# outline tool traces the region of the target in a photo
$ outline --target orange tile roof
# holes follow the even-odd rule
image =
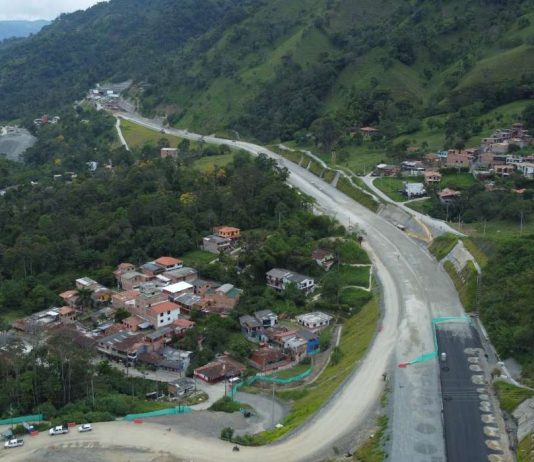
[[[178,259],[171,257],[167,256],[163,256],[154,261],[157,264],[163,266],[172,266],[182,264],[182,261]]]
[[[173,324],[176,327],[185,328],[189,328],[194,326],[195,324],[195,322],[184,319],[178,319],[174,321]]]
[[[60,308],[58,311],[59,314],[63,316],[73,313],[74,313],[75,310],[73,308],[67,306]]]
[[[134,315],[124,319],[122,322],[125,324],[136,327],[137,326],[146,321],[140,317],[136,315]]]
[[[140,292],[138,289],[133,289],[131,290],[125,291],[114,294],[113,293],[113,298],[123,301],[126,301],[136,299]]]
[[[240,231],[240,229],[235,227],[227,226],[222,226],[217,228],[217,231],[222,232],[227,232]]]
[[[172,311],[180,308],[179,307],[176,303],[175,303],[168,301],[169,302],[164,302],[151,307],[150,310],[152,313],[159,314],[163,313],[167,311]]]
[[[76,290],[69,290],[59,294],[59,296],[60,298],[65,299],[71,298],[74,296],[78,295],[78,291]]]

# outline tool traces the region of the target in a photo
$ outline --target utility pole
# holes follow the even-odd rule
[[[95,406],[95,402],[94,385],[94,377],[92,374],[91,379],[91,388],[92,400],[93,410]]]
[[[523,221],[524,215],[522,210],[520,213],[520,235],[522,235],[523,231]]]
[[[275,383],[273,380],[272,385],[272,423],[272,427],[274,427],[274,418],[275,400]]]

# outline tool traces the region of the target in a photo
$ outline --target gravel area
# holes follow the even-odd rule
[[[273,403],[271,397],[258,394],[237,393],[235,399],[254,408],[252,417],[246,418],[240,413],[231,413],[204,411],[198,411],[188,414],[174,415],[145,419],[148,422],[155,423],[167,426],[173,430],[185,434],[209,436],[219,438],[222,429],[226,427],[232,427],[238,435],[258,433],[272,427],[281,421],[290,411],[290,405],[277,400]]]
[[[78,445],[61,445],[57,447],[51,447],[32,454],[32,462],[48,462],[52,461],[57,462],[158,462],[184,462],[187,460],[178,458],[170,454],[149,452],[140,449],[121,447],[115,447],[103,448],[96,445]]]
[[[5,154],[8,159],[18,161],[23,153],[38,140],[25,129],[17,129],[17,131],[13,133],[0,134],[0,154]]]

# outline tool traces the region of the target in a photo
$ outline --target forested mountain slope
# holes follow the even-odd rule
[[[531,97],[534,92],[534,5],[526,0],[465,2],[461,0],[299,0],[288,2],[284,0],[152,0],[112,0],[82,12],[62,16],[40,34],[0,49],[0,120],[32,115],[80,98],[88,87],[98,81],[131,79],[142,84],[132,96],[139,97],[144,111],[166,114],[175,125],[208,131],[227,127],[262,140],[291,139],[335,114],[343,131],[355,125],[379,125],[385,134],[393,136],[417,130],[423,117],[462,110],[469,114],[488,110],[503,103]]]

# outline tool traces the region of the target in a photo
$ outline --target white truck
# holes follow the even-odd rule
[[[52,436],[69,433],[69,432],[68,428],[61,426],[55,426],[57,427],[50,428],[49,432],[50,436]]]
[[[4,447],[6,449],[14,448],[16,447],[20,447],[24,445],[24,443],[23,439],[12,439],[10,440],[5,442]]]

